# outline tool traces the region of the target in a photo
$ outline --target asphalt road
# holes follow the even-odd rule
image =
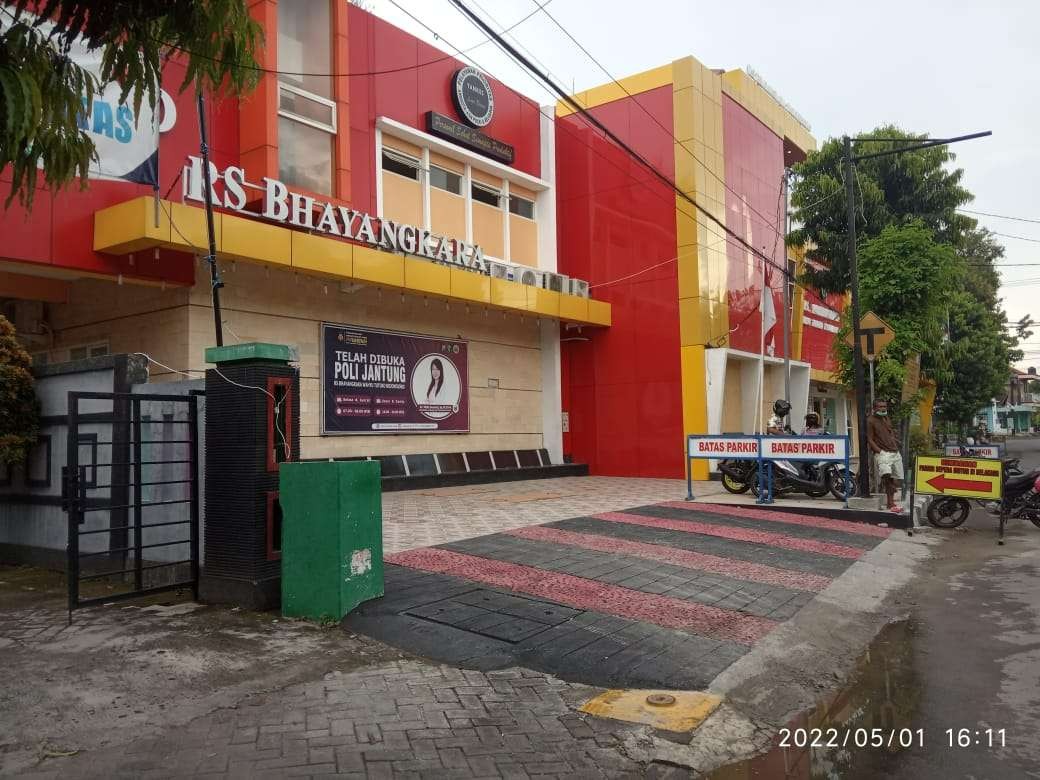
[[[888,760],[885,775],[900,778],[1007,778],[1040,777],[1040,591],[1040,529],[1023,520],[1009,522],[1006,545],[996,544],[996,519],[975,508],[965,525],[954,531],[928,530],[948,537],[903,595],[911,613],[912,683],[921,689],[912,728],[924,730],[924,745],[894,755]],[[1040,468],[1040,438],[1012,440],[1007,452],[1022,457],[1023,467]]]

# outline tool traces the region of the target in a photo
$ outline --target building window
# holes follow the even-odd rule
[[[475,182],[473,182],[471,188],[471,195],[473,200],[479,202],[492,206],[496,208],[500,208],[501,194],[499,190],[492,187]]]
[[[292,390],[292,379],[285,377],[270,377],[267,383],[268,398],[267,453],[267,471],[277,471],[280,463],[293,460],[293,454],[291,450],[293,435],[292,425],[294,400]]]
[[[430,186],[458,195],[462,195],[462,178],[459,174],[431,165],[429,174]]]
[[[331,6],[329,2],[315,2],[311,0],[281,0],[278,4],[278,52],[279,176],[286,184],[321,194],[331,195],[333,176],[333,144],[336,133],[336,105],[333,100],[332,79]]]
[[[510,213],[529,219],[534,219],[534,202],[528,199],[514,195],[509,195],[509,209]]]
[[[417,159],[405,154],[389,149],[383,149],[382,154],[382,169],[400,176],[413,180],[418,180],[419,176],[420,163]]]

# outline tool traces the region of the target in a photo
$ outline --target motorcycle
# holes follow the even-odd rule
[[[975,501],[991,515],[999,517],[1003,509],[1009,518],[1023,517],[1040,528],[1040,468],[1027,474],[1011,475],[1005,470],[1002,501]],[[934,527],[948,529],[959,527],[966,520],[971,508],[969,499],[959,497],[943,496],[930,501],[926,514],[929,523]]]
[[[734,460],[726,459],[719,462],[718,469],[722,476],[721,481],[724,489],[733,494],[741,494],[747,492],[751,486],[750,474],[755,470],[755,460]]]
[[[852,471],[846,471],[844,464],[830,461],[812,462],[806,463],[801,470],[789,461],[773,461],[773,496],[780,496],[796,493],[803,493],[814,498],[821,498],[829,493],[838,500],[845,500],[847,490],[850,497],[855,495],[856,483],[856,474]],[[761,492],[757,461],[749,461],[752,467],[748,477],[752,493],[758,498]]]

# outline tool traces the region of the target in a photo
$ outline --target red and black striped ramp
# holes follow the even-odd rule
[[[867,551],[888,537],[889,528],[752,508],[671,502],[553,522],[386,556],[386,596],[366,604],[345,619],[344,626],[416,654],[449,663],[483,669],[519,665],[551,673],[568,680],[609,687],[701,688],[783,621],[789,619]]]

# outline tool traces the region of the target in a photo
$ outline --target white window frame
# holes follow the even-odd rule
[[[384,144],[381,149],[379,160],[381,173],[394,175],[407,180],[421,183],[424,179],[423,174],[423,166],[421,160]],[[416,170],[416,177],[413,179],[409,178],[383,167],[383,158],[384,154],[392,159],[396,158],[397,162],[412,167]]]
[[[537,221],[537,205],[535,200],[523,196],[512,194],[509,195],[509,203],[511,204],[513,199],[525,201],[531,205],[531,217],[514,212],[511,208],[508,208],[508,213],[512,216],[518,217],[530,221]]]
[[[334,101],[303,89],[279,81],[278,110],[278,115],[326,132],[334,136],[338,134],[337,123],[337,105]],[[281,93],[282,89],[293,94],[327,107],[331,109],[332,122],[327,124],[292,112],[281,107]]]
[[[472,189],[478,189],[486,192],[495,194],[499,205],[495,206],[480,200],[474,200],[475,203],[479,203],[485,206],[502,210],[502,206],[503,190],[487,184],[475,179],[471,180],[471,189],[470,193],[472,198]]]
[[[430,163],[430,171],[431,175],[434,168],[445,173],[457,176],[459,180],[459,192],[453,192],[450,190],[438,187],[432,184],[432,174],[430,177],[430,187],[453,196],[461,198],[464,196],[463,188],[465,184],[465,174],[457,172],[436,164]]]

